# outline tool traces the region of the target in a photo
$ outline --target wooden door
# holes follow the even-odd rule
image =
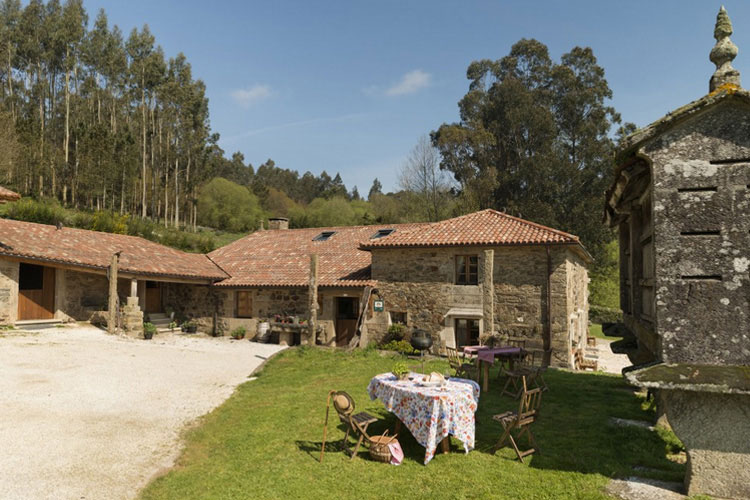
[[[342,297],[336,297],[336,320],[335,324],[336,332],[336,346],[347,346],[356,332],[359,310],[359,300],[356,298]]]
[[[158,313],[162,312],[162,304],[161,287],[159,282],[147,281],[146,286],[145,313]]]
[[[19,270],[18,319],[19,320],[45,320],[54,318],[55,280],[55,268],[21,263]]]

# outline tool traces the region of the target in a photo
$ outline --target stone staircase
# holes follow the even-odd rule
[[[161,333],[170,332],[169,324],[172,323],[170,317],[163,313],[148,313],[149,320],[157,329],[157,333]],[[179,331],[179,329],[175,327],[175,331]]]

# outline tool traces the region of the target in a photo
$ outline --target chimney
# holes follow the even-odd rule
[[[287,230],[289,226],[289,219],[282,217],[275,217],[273,218],[269,218],[269,230]]]

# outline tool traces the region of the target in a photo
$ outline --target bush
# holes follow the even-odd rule
[[[149,339],[153,337],[153,336],[157,331],[157,329],[155,325],[149,322],[143,323],[144,338]]]
[[[242,326],[235,328],[231,333],[231,335],[234,339],[239,340],[245,337],[246,333],[246,329]]]
[[[390,338],[395,340],[399,340],[403,339],[406,329],[405,325],[398,323],[396,323],[389,326],[388,331]]]
[[[623,321],[622,311],[618,309],[593,305],[589,305],[589,319],[591,322],[600,324],[607,323],[618,323]]]
[[[408,341],[404,340],[391,340],[391,341],[381,345],[380,348],[383,350],[387,350],[399,352],[399,353],[408,355],[417,353],[418,351],[413,348]]]

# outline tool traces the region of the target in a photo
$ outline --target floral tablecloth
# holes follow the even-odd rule
[[[395,414],[409,430],[419,444],[425,447],[426,451],[424,463],[427,464],[433,457],[440,442],[450,434],[462,442],[467,453],[474,448],[475,436],[475,412],[477,408],[480,391],[479,385],[471,380],[451,377],[443,387],[424,387],[413,381],[407,380],[398,380],[391,372],[374,376],[367,389],[371,399],[380,399],[387,410]]]

